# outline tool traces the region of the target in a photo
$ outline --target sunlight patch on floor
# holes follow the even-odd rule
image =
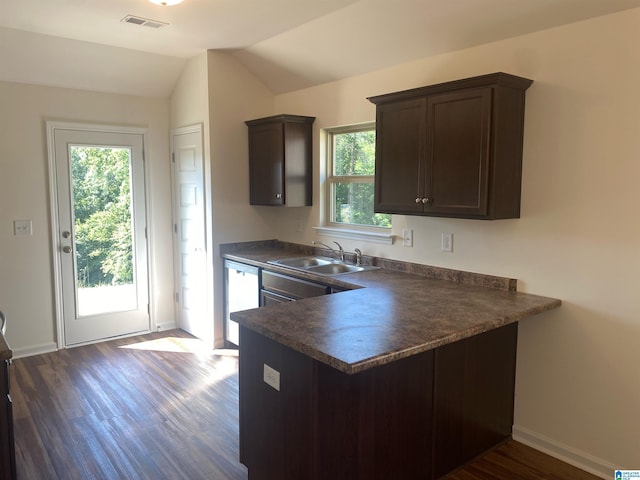
[[[212,349],[204,342],[196,338],[166,337],[156,339],[132,344],[119,347],[128,349],[154,351],[184,353],[191,353],[199,355],[233,356],[238,357],[238,351],[233,349]]]

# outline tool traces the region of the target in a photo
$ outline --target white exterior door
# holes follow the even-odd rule
[[[173,130],[171,138],[172,158],[174,237],[174,264],[176,284],[176,298],[178,327],[208,342],[213,342],[213,320],[209,307],[212,295],[210,283],[207,250],[205,192],[202,131],[200,125]]]
[[[54,122],[48,124],[50,166],[52,175],[52,226],[57,278],[58,318],[62,317],[60,328],[66,347],[115,337],[150,331],[143,142],[143,133],[138,130],[68,124]]]

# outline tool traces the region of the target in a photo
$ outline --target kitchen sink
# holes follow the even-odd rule
[[[268,263],[294,268],[307,269],[311,267],[323,266],[330,264],[335,260],[329,258],[313,256],[309,257],[296,257],[270,261]]]
[[[323,265],[307,268],[307,271],[314,273],[324,274],[329,275],[335,275],[345,273],[349,273],[363,271],[365,267],[340,263],[333,263],[329,264]]]
[[[313,256],[295,257],[269,261],[268,263],[316,274],[330,276],[359,272],[378,269],[380,267],[370,266],[359,266],[345,263],[327,257]]]

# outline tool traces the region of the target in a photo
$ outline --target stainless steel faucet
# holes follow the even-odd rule
[[[339,250],[337,250],[338,255],[340,261],[344,263],[344,251],[342,247],[339,243],[334,241],[333,243],[334,243],[338,246]],[[336,249],[335,249],[324,243],[319,241],[314,240],[312,243],[314,245],[321,245],[325,247],[333,252],[336,252]]]
[[[356,259],[356,266],[362,266],[362,253],[360,249],[356,248],[355,247]]]
[[[344,262],[344,251],[342,247],[338,242],[334,241],[333,243],[334,243],[338,246],[339,250],[339,258],[341,262]]]

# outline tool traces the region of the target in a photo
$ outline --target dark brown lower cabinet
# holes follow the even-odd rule
[[[506,326],[435,349],[435,362],[433,426],[434,438],[433,451],[434,465],[433,478],[437,479],[509,437],[512,431],[515,379],[517,332],[517,323]]]
[[[510,436],[513,417],[517,324],[513,324],[354,375],[343,373],[243,327],[240,331],[240,459],[248,468],[250,480],[277,480],[290,479],[329,480],[436,479]],[[279,391],[265,382],[265,364],[279,373]]]
[[[0,402],[0,478],[3,480],[16,479],[15,449],[14,444],[13,421],[12,402],[9,391],[9,370],[10,360],[2,360],[0,367],[0,386],[2,399]]]

